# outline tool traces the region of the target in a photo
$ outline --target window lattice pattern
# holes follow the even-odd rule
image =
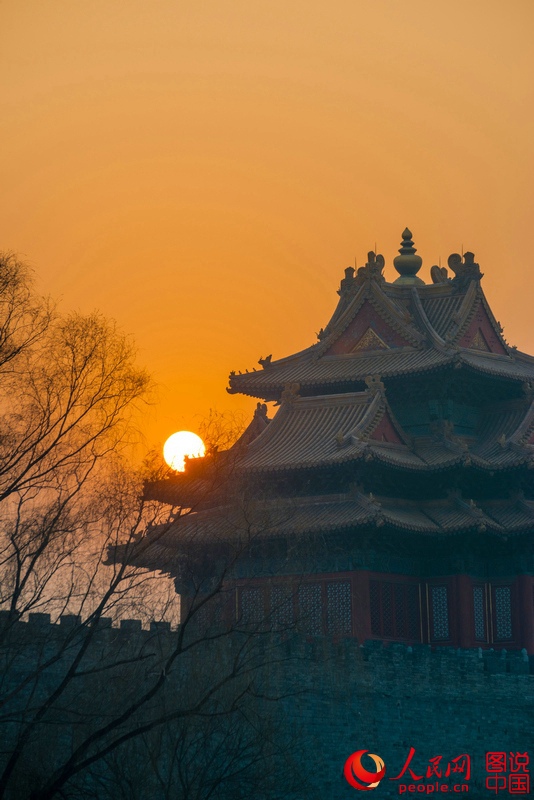
[[[486,641],[486,633],[484,599],[484,588],[480,586],[473,587],[474,618],[475,638],[480,641]]]
[[[293,623],[293,598],[291,589],[286,586],[280,585],[273,585],[271,589],[271,618],[273,626],[277,628],[285,628],[289,626]]]
[[[408,637],[415,641],[421,641],[421,623],[420,600],[419,585],[407,585],[408,633]]]
[[[382,631],[384,636],[390,637],[394,637],[393,612],[393,586],[389,583],[382,583]]]
[[[419,593],[418,586],[409,584],[395,584],[395,635],[400,638],[415,640],[420,640],[421,633],[420,628]]]
[[[299,607],[299,621],[301,629],[307,633],[314,635],[322,635],[322,588],[320,584],[304,584],[299,587],[298,593]]]
[[[370,581],[370,602],[371,624],[371,630],[374,635],[382,635],[380,604],[380,584],[376,581]]]
[[[334,635],[351,635],[352,631],[351,587],[350,582],[343,582],[338,581],[327,584],[327,633]]]
[[[392,583],[385,581],[370,581],[370,596],[371,630],[374,635],[417,641],[421,640],[420,617],[419,588],[417,584],[401,583]]]
[[[263,596],[263,590],[259,587],[249,587],[241,590],[241,620],[244,624],[257,625],[261,623],[264,617]]]
[[[395,617],[395,628],[396,636],[403,638],[408,638],[408,619],[406,603],[406,586],[402,584],[394,584],[394,595],[395,601],[394,605]]]
[[[206,633],[212,626],[220,626],[223,622],[225,606],[230,600],[226,592],[222,593],[213,597],[206,601],[202,596],[199,596],[192,609],[192,623],[198,632]],[[235,595],[232,591],[231,600],[235,605]]]
[[[495,613],[496,639],[501,640],[508,640],[512,639],[512,625],[511,592],[510,587],[495,587]]]
[[[449,632],[448,595],[447,586],[431,586],[433,626],[433,636],[434,640],[448,640],[450,636]]]

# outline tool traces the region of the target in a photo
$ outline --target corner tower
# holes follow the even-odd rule
[[[344,270],[336,310],[311,347],[281,359],[260,359],[261,370],[230,375],[229,392],[250,395],[260,401],[250,426],[232,449],[190,463],[185,473],[148,486],[148,496],[195,511],[150,545],[150,531],[135,561],[173,573],[180,593],[189,591],[181,564],[185,550],[218,553],[247,530],[254,541],[245,561],[228,574],[226,584],[234,599],[224,611],[248,622],[268,617],[296,622],[311,636],[340,636],[437,645],[534,650],[534,358],[508,345],[482,291],[480,270],[472,253],[450,255],[447,269],[433,265],[430,285],[420,278],[422,262],[407,228],[394,265],[400,275],[392,284],[384,281],[384,257],[371,252],[364,267]],[[243,513],[242,502],[254,503],[256,518]],[[273,419],[267,418],[267,401],[277,404]]]

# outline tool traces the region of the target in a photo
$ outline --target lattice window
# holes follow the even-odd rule
[[[421,636],[420,600],[419,593],[419,585],[408,584],[406,587],[407,595],[407,623],[408,638],[414,641],[421,641]]]
[[[371,630],[374,635],[382,635],[380,593],[380,584],[376,581],[370,581],[370,602],[371,624]]]
[[[334,635],[351,635],[352,631],[351,583],[347,582],[336,581],[327,584],[326,588],[327,596],[327,633]]]
[[[258,625],[263,621],[264,617],[263,590],[259,587],[249,587],[241,589],[240,595],[241,607],[241,623],[249,625]]]
[[[193,612],[192,623],[199,631],[205,632],[213,626],[219,626],[223,623],[224,611],[224,607],[230,602],[235,603],[235,595],[233,591],[231,595],[231,600],[226,592],[221,592],[221,594],[211,597],[206,603],[205,599],[199,596],[194,604],[197,609]]]
[[[447,640],[450,638],[449,629],[448,594],[446,585],[440,586],[431,586],[433,634],[434,640]]]
[[[512,619],[511,596],[511,587],[495,587],[495,619],[496,639],[501,640],[510,640],[513,638],[512,633]]]
[[[419,641],[421,637],[419,591],[417,584],[370,581],[370,597],[371,629],[373,634],[385,637]]]
[[[283,585],[275,585],[271,586],[271,619],[272,623],[275,628],[288,628],[293,622],[293,593],[291,587]]]
[[[395,636],[401,638],[413,640],[419,640],[421,635],[420,628],[419,593],[418,586],[411,584],[394,584],[395,610]]]
[[[298,590],[299,612],[299,625],[304,632],[314,635],[321,635],[323,626],[322,623],[322,589],[321,584],[304,584],[300,586]]]
[[[383,636],[392,637],[394,636],[393,610],[393,585],[389,583],[382,583],[382,622]]]
[[[473,591],[474,617],[475,639],[479,641],[486,641],[485,599],[485,595],[484,588],[480,586],[474,586]]]
[[[394,606],[395,614],[395,631],[397,636],[401,638],[408,638],[408,622],[406,602],[406,586],[402,584],[396,584],[394,587],[394,592],[395,602]]]

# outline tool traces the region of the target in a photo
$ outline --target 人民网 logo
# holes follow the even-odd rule
[[[366,750],[358,750],[348,757],[344,766],[344,776],[348,783],[354,788],[360,790],[371,790],[377,787],[384,776],[386,771],[384,761],[380,756],[370,753]],[[361,757],[366,754],[374,761],[376,768],[376,772],[371,772],[365,769],[361,763]]]

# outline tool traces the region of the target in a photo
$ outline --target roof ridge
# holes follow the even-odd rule
[[[354,427],[345,437],[346,441],[350,439],[353,443],[357,443],[367,439],[370,432],[374,429],[373,424],[376,422],[377,414],[385,408],[383,391],[378,390],[373,393],[368,390],[372,398],[367,409],[362,418],[358,421]],[[360,436],[356,435],[359,430]]]
[[[469,326],[473,320],[480,304],[482,305],[491,326],[496,336],[504,350],[504,354],[489,352],[488,355],[495,355],[506,356],[513,358],[511,354],[512,350],[502,335],[502,326],[497,321],[486,298],[479,280],[472,279],[467,290],[460,309],[452,316],[457,318],[457,330],[447,337],[450,342],[457,344],[466,332]],[[471,348],[467,347],[462,349],[470,350]]]
[[[525,446],[523,441],[531,434],[534,429],[534,399],[530,404],[523,418],[515,430],[505,441],[505,445],[514,444]]]
[[[452,355],[454,352],[454,348],[436,331],[424,309],[419,293],[416,287],[412,287],[411,294],[415,309],[423,326],[430,336],[432,343],[438,351],[442,352],[448,355]]]
[[[446,341],[455,342],[463,335],[474,315],[477,296],[477,281],[471,280],[465,293],[464,298],[459,309],[451,315],[452,322],[456,327],[456,331],[449,331],[446,337]]]
[[[316,358],[320,358],[341,336],[356,316],[366,301],[370,303],[377,313],[396,331],[416,347],[422,344],[424,337],[411,322],[411,316],[407,310],[403,310],[398,304],[389,297],[377,281],[368,279],[362,283],[346,308],[336,321],[329,333],[321,340],[315,354]]]

